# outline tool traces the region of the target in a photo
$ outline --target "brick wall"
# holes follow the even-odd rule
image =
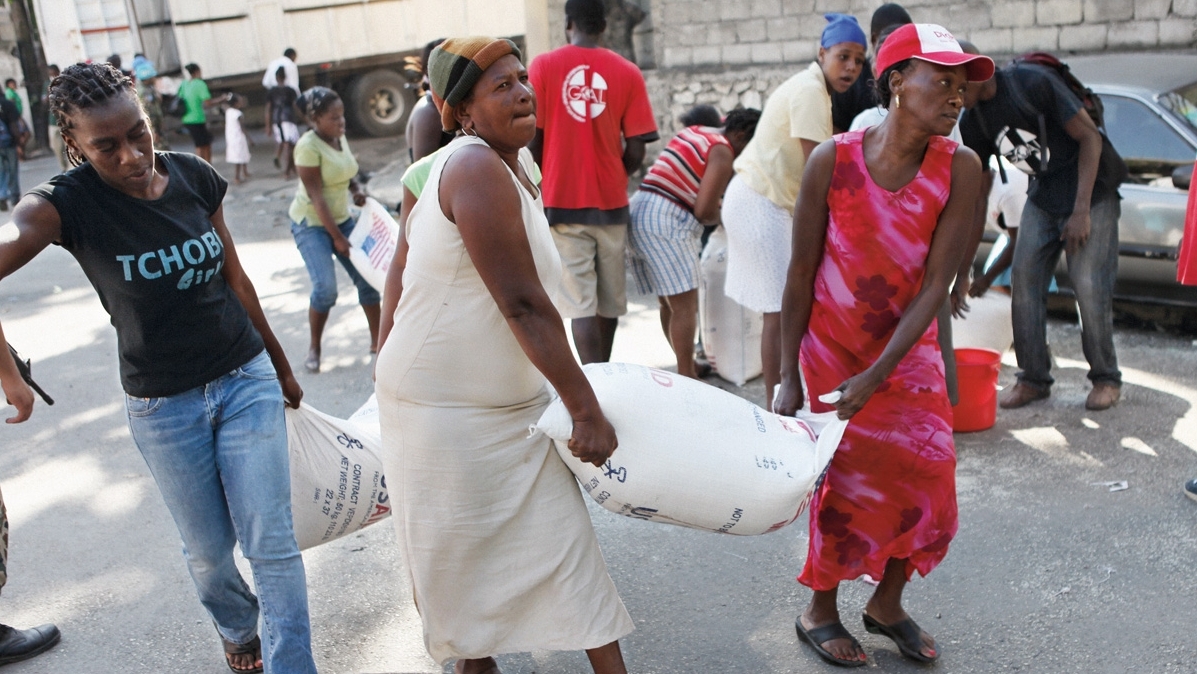
[[[903,3],[916,21],[940,23],[960,37],[972,40],[983,52],[1002,55],[1037,49],[1068,52],[1154,48],[1192,48],[1197,45],[1197,0],[998,0],[990,3],[971,0],[908,0]],[[821,14],[832,11],[854,14],[867,30],[872,11],[882,3],[875,0],[653,0],[654,44],[659,51],[657,63],[664,68],[716,67],[741,67],[764,64],[800,64],[810,61],[817,49],[817,41],[825,22]]]
[[[649,10],[649,18],[638,30],[637,50],[643,45],[652,49],[652,60],[639,56],[663,139],[669,139],[677,129],[677,117],[694,104],[707,103],[725,112],[739,105],[758,108],[775,88],[815,58],[826,12],[853,13],[867,32],[872,11],[885,0],[624,0]],[[960,37],[970,39],[984,52],[999,59],[1038,48],[1064,54],[1116,50],[1157,49],[1192,49],[1197,46],[1197,0],[906,0],[902,3],[916,21],[940,23]],[[564,44],[564,0],[547,0],[552,46]],[[661,144],[649,147],[651,158]]]
[[[20,61],[13,55],[17,45],[15,32],[10,13],[6,7],[0,5],[0,85],[5,79],[12,78],[18,82],[18,91],[21,95],[23,103],[23,115],[26,120],[27,124],[31,124],[28,101],[24,86],[23,77]]]

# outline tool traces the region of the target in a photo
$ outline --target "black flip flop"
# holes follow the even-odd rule
[[[230,670],[239,674],[258,674],[263,672],[263,667],[253,667],[249,669],[240,669],[233,667],[232,662],[229,656],[238,655],[251,655],[255,661],[262,658],[260,638],[256,636],[249,642],[245,644],[237,644],[227,640],[222,635],[221,639],[226,659],[226,663]]]
[[[818,655],[831,664],[844,667],[859,667],[867,665],[867,660],[845,660],[838,658],[829,651],[823,648],[822,644],[835,639],[849,639],[860,649],[860,644],[847,630],[841,622],[837,622],[807,630],[803,627],[800,615],[795,621],[795,626],[799,637],[813,648]]]
[[[883,624],[864,613],[862,615],[864,626],[869,633],[886,636],[894,642],[903,656],[921,663],[934,663],[938,658],[938,648],[936,657],[928,657],[921,653],[920,649],[922,645],[921,635],[922,631],[911,617],[889,626]]]

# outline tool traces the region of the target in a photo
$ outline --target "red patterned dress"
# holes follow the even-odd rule
[[[853,419],[812,503],[809,553],[799,581],[815,590],[833,590],[839,582],[867,574],[880,580],[888,558],[905,558],[908,581],[916,570],[925,576],[942,560],[957,529],[955,453],[943,364],[934,322]],[[898,321],[921,287],[932,236],[949,195],[953,155],[958,144],[939,136],[932,137],[917,177],[895,193],[874,184],[861,153],[864,130],[836,136],[836,164],[828,195],[829,217],[823,257],[814,282],[814,300],[807,334],[801,343],[800,360],[814,412],[833,409],[816,399],[876,362],[891,337]]]

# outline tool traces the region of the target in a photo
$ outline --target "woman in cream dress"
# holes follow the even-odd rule
[[[574,478],[544,436],[529,437],[529,429],[550,402],[550,381],[574,416],[573,454],[600,466],[615,450],[616,438],[569,348],[563,324],[546,290],[559,286],[561,268],[524,147],[535,131],[535,99],[515,45],[505,40],[462,38],[447,41],[435,50],[429,64],[434,95],[442,105],[444,127],[465,132],[441,152],[407,224],[406,259],[402,270],[388,279],[386,306],[396,306],[390,331],[384,330],[376,374],[384,444],[384,463],[394,507],[394,521],[430,653],[439,663],[457,658],[456,671],[465,674],[498,672],[492,654],[535,650],[586,650],[597,673],[626,673],[617,640],[634,627],[607,572],[589,517]]]

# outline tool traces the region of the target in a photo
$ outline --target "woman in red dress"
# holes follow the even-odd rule
[[[838,136],[816,148],[807,166],[796,208],[793,252],[782,308],[783,368],[775,412],[791,415],[804,401],[799,362],[816,412],[833,409],[816,398],[837,389],[843,395],[833,408],[852,421],[812,503],[809,553],[799,581],[815,590],[810,604],[796,621],[797,633],[828,661],[843,666],[864,666],[866,653],[840,622],[837,603],[838,583],[867,575],[880,581],[863,614],[866,630],[892,638],[904,656],[927,663],[938,657],[934,639],[918,627],[901,606],[901,593],[915,571],[927,575],[944,557],[957,528],[954,449],[950,409],[934,318],[949,290],[966,244],[979,189],[980,163],[976,154],[947,139],[960,111],[966,82],[989,79],[995,67],[989,58],[964,54],[950,33],[938,25],[907,25],[890,35],[877,56],[878,90],[890,114],[879,126]]]

